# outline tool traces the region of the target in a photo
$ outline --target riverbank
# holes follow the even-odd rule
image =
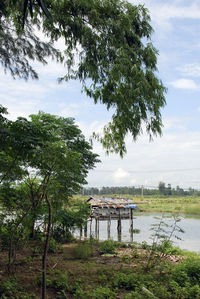
[[[66,298],[85,299],[113,299],[117,298],[121,299],[144,298],[199,298],[200,294],[200,283],[198,279],[200,275],[200,258],[198,254],[187,253],[169,246],[165,248],[166,252],[162,251],[156,251],[152,252],[151,248],[142,247],[135,244],[127,245],[123,243],[116,243],[112,241],[100,242],[92,240],[84,242],[77,241],[69,244],[59,245],[52,250],[52,246],[48,258],[47,283],[47,293],[49,299],[57,298],[62,299]],[[41,272],[41,255],[40,251],[41,245],[37,242],[33,242],[31,246],[20,251],[17,255],[17,261],[12,275],[8,276],[6,269],[6,253],[1,251],[0,256],[1,270],[0,277],[0,294],[1,298],[26,299],[35,298],[40,298]]]

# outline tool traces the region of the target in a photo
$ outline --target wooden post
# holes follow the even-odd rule
[[[88,223],[87,221],[84,227],[84,238],[87,238],[87,223]]]
[[[90,234],[89,232],[90,235],[90,239],[92,236],[92,222],[93,218],[91,216],[90,221]]]
[[[95,218],[95,236],[96,240],[97,238],[98,224],[98,220],[96,216]]]
[[[82,239],[82,226],[80,226],[80,239]]]
[[[119,216],[117,228],[118,234],[118,241],[121,242],[121,220],[120,207],[119,209]]]
[[[134,230],[133,229],[133,211],[131,208],[129,213],[130,225],[130,231]]]
[[[129,218],[130,216],[130,227],[129,231],[130,233],[130,241],[133,242],[133,211],[134,210],[130,209]]]
[[[98,216],[97,223],[97,239],[99,239],[99,227],[100,221]]]
[[[108,217],[107,228],[107,233],[108,237],[107,237],[109,241],[110,237],[110,233],[111,223],[111,216],[110,209],[108,209],[109,215],[108,214],[109,219]]]

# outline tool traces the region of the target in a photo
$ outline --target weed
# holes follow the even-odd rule
[[[51,253],[62,253],[63,251],[63,247],[58,243],[57,242],[55,239],[51,238],[49,243],[49,247],[48,252]]]
[[[116,247],[119,248],[127,248],[128,246],[128,244],[123,242],[115,242]]]
[[[20,289],[16,279],[12,279],[8,280],[4,280],[1,282],[0,289],[0,297],[3,298],[3,295],[5,299],[6,297],[7,296],[13,296],[11,295],[15,294],[16,290],[19,290]]]
[[[86,298],[95,299],[112,299],[116,298],[116,293],[109,288],[107,287],[102,287],[100,286],[95,289],[87,292],[87,296],[89,296]]]
[[[5,280],[1,281],[0,290],[0,298],[5,299],[10,299],[8,298],[17,299],[32,299],[37,298],[34,294],[26,293],[18,283],[19,282],[15,279],[13,278],[9,280]]]
[[[139,258],[140,256],[137,249],[133,249],[131,256],[135,259]]]
[[[126,264],[130,263],[131,257],[128,255],[123,255],[125,256],[122,256],[121,260],[123,261],[121,262],[128,263]]]
[[[112,240],[107,240],[105,241],[101,243],[100,242],[99,248],[99,252],[102,254],[114,254],[115,252],[116,247],[116,243]]]
[[[166,218],[170,218],[172,217],[164,216],[164,213],[160,219],[160,217],[156,217],[154,218],[159,220],[159,222],[151,225],[151,230],[153,231],[152,238],[153,240],[149,254],[147,265],[146,264],[145,270],[148,270],[155,265],[160,262],[160,255],[156,254],[159,249],[164,255],[166,251],[167,253],[167,248],[173,248],[172,245],[172,240],[171,240],[174,235],[177,239],[181,240],[181,238],[176,234],[178,233],[182,233],[184,232],[179,225],[180,220],[182,219],[177,215],[173,215],[173,224],[169,223],[164,219]]]
[[[180,248],[176,247],[173,246],[172,241],[167,240],[163,240],[161,244],[157,246],[157,250],[164,254],[169,255],[182,255],[183,252],[182,251]]]
[[[57,290],[62,290],[66,291],[68,288],[68,277],[66,273],[57,272],[54,277],[52,281],[50,286]]]
[[[123,296],[123,299],[137,299],[135,298],[140,299],[144,299],[144,295],[139,293],[140,292],[135,291],[137,292],[134,291],[133,292],[126,294]]]
[[[149,250],[151,248],[149,244],[145,241],[144,240],[141,244],[141,248],[147,250]]]
[[[172,275],[173,279],[181,286],[185,286],[187,282],[188,283],[193,286],[197,284],[200,286],[200,259],[195,259],[189,258],[183,263],[181,263],[175,266],[173,270]]]
[[[93,255],[93,249],[91,245],[86,243],[84,244],[82,244],[75,247],[73,251],[73,256],[78,259],[87,259]]]
[[[37,256],[41,254],[41,247],[37,246],[33,248],[32,249],[32,257]]]
[[[139,234],[140,233],[140,229],[132,229],[132,232],[136,234]]]
[[[127,274],[123,273],[118,273],[114,275],[113,280],[113,286],[120,289],[133,290],[141,285],[138,279],[138,275],[134,273]]]

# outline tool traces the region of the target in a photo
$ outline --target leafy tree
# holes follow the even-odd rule
[[[41,203],[45,209],[42,215],[48,218],[48,223],[43,258],[43,298],[46,298],[46,258],[47,254],[52,222],[52,217],[55,209],[62,209],[64,204],[66,204],[70,196],[80,190],[82,185],[86,183],[85,179],[89,169],[93,168],[96,162],[98,162],[97,155],[92,153],[92,147],[85,139],[80,130],[74,123],[73,118],[65,118],[54,116],[40,112],[38,115],[30,115],[31,121],[21,118],[14,122],[10,122],[2,121],[8,134],[8,138],[2,133],[2,140],[6,141],[1,146],[0,151],[7,160],[11,159],[11,166],[20,170],[15,176],[11,176],[7,167],[1,169],[3,183],[0,187],[0,197],[1,203],[5,209],[6,215],[9,208],[13,209],[12,219],[9,223],[10,230],[9,241],[9,265],[15,260],[16,244],[19,240],[15,238],[19,230],[19,238],[23,231],[24,221],[28,220],[29,233],[34,233],[34,226],[35,222],[41,215]],[[3,220],[5,223],[5,216]]]
[[[146,9],[141,5],[136,6],[121,0],[86,0],[72,1],[68,0],[62,1],[46,0],[45,5],[52,18],[47,18],[39,4],[31,6],[32,1],[25,1],[29,6],[31,14],[27,13],[26,20],[25,32],[21,31],[24,20],[23,6],[20,0],[3,0],[0,10],[0,36],[2,40],[0,48],[2,54],[0,58],[4,68],[9,70],[13,76],[19,76],[23,78],[38,77],[30,65],[28,59],[36,59],[45,62],[45,57],[50,56],[56,57],[65,63],[67,70],[61,81],[67,81],[71,79],[76,79],[82,82],[83,89],[89,97],[93,98],[94,102],[106,105],[107,109],[112,109],[113,113],[112,119],[104,128],[103,136],[96,136],[107,150],[117,152],[122,156],[126,151],[124,138],[130,132],[134,141],[145,129],[150,138],[161,133],[162,124],[160,110],[165,104],[164,94],[166,90],[157,76],[157,51],[151,43],[152,28],[150,24],[150,18]],[[65,51],[61,54],[49,45],[35,40],[33,33],[33,25],[37,25],[49,39],[53,43],[60,38],[64,38],[65,46]],[[12,31],[17,35],[17,41]],[[23,50],[21,55],[18,49]],[[8,56],[7,52],[13,54]]]
[[[169,184],[168,183],[166,192],[168,196],[172,195],[172,191],[171,184]]]
[[[164,182],[159,182],[158,189],[159,189],[159,193],[163,195],[167,194],[166,193],[166,187]]]

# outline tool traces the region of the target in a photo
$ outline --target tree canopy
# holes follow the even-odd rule
[[[136,6],[121,0],[80,0],[76,1],[66,0],[45,0],[45,6],[52,18],[48,18],[37,2],[27,1],[26,22],[23,33],[24,12],[22,0],[3,0],[0,9],[0,37],[1,41],[0,52],[0,61],[5,69],[9,69],[12,75],[21,77],[26,79],[30,76],[36,79],[37,75],[29,63],[29,59],[36,59],[45,63],[45,58],[51,56],[65,63],[67,73],[59,81],[66,81],[73,79],[80,80],[83,89],[89,97],[93,98],[94,103],[101,103],[114,112],[111,120],[104,128],[103,136],[97,136],[107,151],[119,152],[121,156],[126,152],[125,138],[130,132],[134,141],[145,130],[151,139],[154,135],[161,134],[162,123],[160,110],[165,104],[164,94],[166,90],[161,81],[157,76],[157,58],[158,52],[151,43],[151,37],[153,30],[150,24],[150,17],[146,8],[141,5]],[[34,31],[34,24],[49,38],[50,43],[45,43],[35,38]],[[53,47],[54,42],[63,37],[65,44],[65,51],[61,53]]]

